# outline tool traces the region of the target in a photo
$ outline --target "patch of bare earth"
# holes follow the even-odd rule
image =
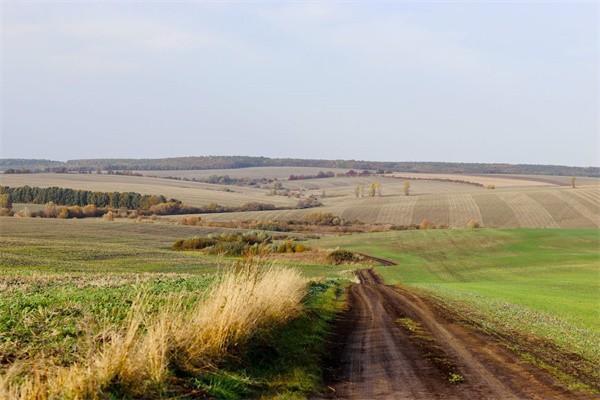
[[[360,283],[352,284],[348,291],[348,308],[339,319],[332,347],[330,365],[326,378],[328,390],[321,397],[344,399],[586,399],[591,396],[570,392],[557,383],[549,374],[522,360],[500,343],[468,326],[447,318],[435,307],[418,295],[406,289],[385,285],[373,270],[363,270],[358,273]]]

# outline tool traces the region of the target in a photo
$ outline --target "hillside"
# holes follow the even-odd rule
[[[390,176],[338,177],[289,181],[283,178],[277,182],[294,196],[272,195],[273,184],[250,186],[225,185],[142,176],[83,174],[45,174],[0,174],[0,184],[10,186],[55,186],[96,191],[132,191],[144,194],[159,194],[179,199],[191,206],[204,206],[213,203],[229,206],[237,206],[250,202],[268,203],[284,207],[295,207],[299,197],[317,196],[324,206],[318,208],[229,213],[204,215],[204,219],[221,221],[238,220],[279,220],[302,219],[308,214],[316,212],[331,213],[350,221],[357,220],[366,223],[404,225],[419,224],[425,219],[437,225],[462,228],[472,219],[487,227],[503,228],[516,227],[539,228],[579,228],[600,226],[600,180],[592,178],[580,178],[576,189],[566,186],[570,179],[555,178],[550,182],[546,176],[536,180],[530,176],[491,176],[437,175],[440,180],[432,180],[432,176],[413,175],[410,181],[410,196],[404,194],[405,179]],[[314,170],[272,167],[234,170],[231,175],[246,171],[250,177],[269,176],[285,176],[292,172],[308,173]],[[367,191],[375,181],[380,185],[381,195],[370,197]],[[189,177],[200,176],[206,172],[182,171],[182,175]],[[497,189],[490,190],[480,185],[494,183]],[[451,178],[467,179],[469,183],[451,181]],[[364,194],[357,197],[357,188]]]

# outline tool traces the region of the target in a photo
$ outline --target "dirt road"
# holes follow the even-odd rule
[[[330,391],[324,397],[344,399],[562,399],[580,398],[555,385],[550,377],[536,368],[520,360],[503,347],[471,329],[445,320],[434,311],[423,299],[408,291],[385,285],[373,270],[363,270],[358,273],[360,282],[351,286],[348,293],[349,309],[339,320],[337,339],[339,348],[333,349],[334,357],[328,384]]]

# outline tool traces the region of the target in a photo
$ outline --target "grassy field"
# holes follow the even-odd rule
[[[333,281],[310,286],[297,295],[291,296],[300,280],[305,287],[307,277],[322,277],[349,268],[305,265],[290,279],[277,275],[277,265],[264,284],[252,274],[233,279],[224,293],[212,288],[237,269],[230,265],[237,260],[201,255],[196,252],[176,252],[170,249],[174,240],[209,232],[199,228],[164,223],[106,222],[99,220],[58,220],[2,218],[0,224],[0,397],[38,399],[31,388],[63,398],[77,398],[76,393],[111,393],[118,398],[135,398],[141,389],[149,397],[176,396],[181,393],[204,393],[221,398],[235,399],[261,395],[266,398],[302,396],[318,387],[321,378],[320,365],[327,325],[339,305],[339,285]],[[182,351],[155,352],[166,345],[186,348],[195,354],[182,360],[168,358]],[[180,379],[178,371],[191,359],[197,364]],[[40,382],[28,378],[29,371],[36,371],[42,378]],[[229,311],[221,307],[236,300],[237,308]],[[206,372],[206,362],[211,365],[210,372],[194,373],[196,366]],[[176,333],[195,324],[188,334]],[[223,328],[218,332],[210,331],[211,326]],[[273,329],[278,332],[277,340],[273,340]],[[137,307],[141,293],[143,306]]]
[[[232,260],[190,252],[174,252],[169,248],[175,240],[219,230],[179,225],[165,222],[140,223],[130,220],[108,222],[95,219],[74,220],[2,218],[0,222],[0,364],[4,368],[15,360],[40,357],[51,365],[68,366],[98,346],[93,337],[124,325],[137,294],[142,290],[163,301],[175,297],[192,302],[202,297]],[[544,339],[593,363],[600,362],[600,233],[597,229],[497,229],[401,231],[323,237],[307,242],[310,246],[325,248],[346,248],[394,260],[399,265],[376,268],[386,281],[410,286],[444,302],[494,332],[516,332]],[[299,341],[281,340],[275,345],[290,351],[294,360],[302,359],[300,348],[311,345],[315,352],[305,355],[303,369],[288,358],[272,362],[281,366],[278,380],[272,380],[276,371],[257,366],[251,350],[244,362],[225,360],[220,370],[211,375],[204,375],[193,384],[199,389],[226,398],[243,398],[252,393],[308,392],[319,384],[317,354],[324,349],[317,338],[326,334],[325,319],[331,317],[334,310],[331,285],[306,302],[306,307],[317,307],[317,311],[282,330]],[[305,278],[349,278],[355,265],[320,265],[288,261],[278,263],[283,266],[296,265]],[[153,309],[160,309],[161,301],[154,301]],[[263,345],[255,343],[259,352]]]
[[[422,289],[441,297],[474,308],[492,324],[540,336],[596,362],[600,361],[600,260],[600,231],[595,229],[497,230],[444,230],[389,232],[321,239],[319,245],[331,247],[338,246],[387,258],[398,262],[397,266],[377,267],[378,272],[390,283],[399,283]]]
[[[381,223],[402,225],[419,224],[424,218],[436,224],[462,228],[472,219],[490,228],[587,228],[600,227],[600,186],[592,179],[582,180],[581,185],[575,189],[546,182],[549,177],[541,177],[542,181],[533,181],[529,178],[489,177],[476,177],[490,182],[495,179],[499,189],[491,190],[469,184],[443,181],[410,180],[410,196],[404,196],[404,179],[388,177],[341,177],[292,181],[283,181],[284,187],[301,191],[304,196],[316,195],[324,205],[317,210],[313,209],[213,214],[204,217],[213,220],[245,220],[300,219],[312,211],[329,212],[350,220],[359,220],[366,223]],[[162,194],[179,199],[192,206],[202,206],[211,203],[234,206],[250,202],[263,202],[285,207],[295,207],[298,198],[270,194],[269,188],[216,185],[150,177],[80,174],[10,174],[0,176],[0,181],[3,185],[60,186],[78,189],[109,191],[134,191],[147,194]],[[373,182],[380,182],[383,196],[356,198],[355,189],[362,185],[365,195]],[[255,168],[251,170],[233,170],[253,176],[263,173],[267,176],[282,174],[281,169]],[[463,175],[449,175],[444,178],[463,179]],[[557,184],[565,181],[558,178],[554,177]],[[295,170],[286,168],[285,174]]]

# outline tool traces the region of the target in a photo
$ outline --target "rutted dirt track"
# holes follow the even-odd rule
[[[348,294],[349,310],[341,317],[338,335],[339,348],[334,351],[336,357],[331,361],[334,367],[328,382],[330,390],[326,397],[344,399],[571,399],[580,397],[558,387],[549,376],[531,365],[521,361],[505,348],[469,328],[447,321],[440,316],[423,300],[411,292],[385,285],[373,270],[363,270],[358,273],[360,282],[351,286]],[[399,322],[400,318],[415,322],[427,332],[430,341],[421,340]],[[465,380],[461,383],[450,383],[449,372],[460,374]]]

